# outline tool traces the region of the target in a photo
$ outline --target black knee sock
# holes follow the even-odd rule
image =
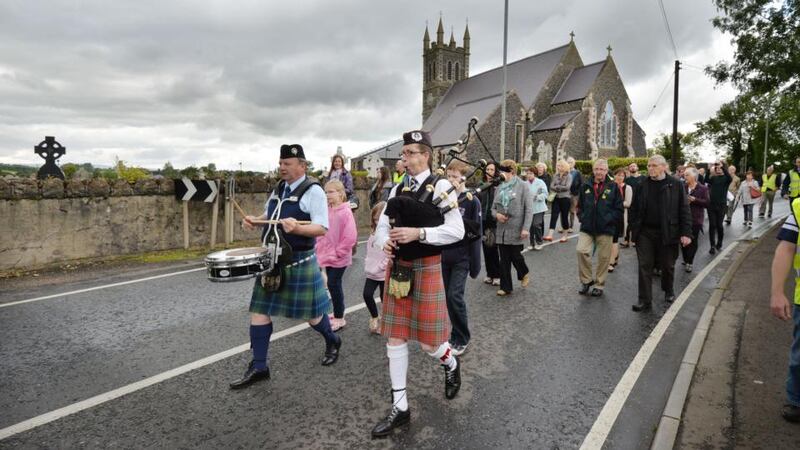
[[[333,332],[330,323],[329,319],[327,314],[323,314],[321,321],[317,324],[312,326],[312,328],[321,334],[325,339],[326,343],[330,344],[338,342],[340,338]]]

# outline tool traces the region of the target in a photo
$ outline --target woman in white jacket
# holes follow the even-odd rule
[[[753,212],[754,206],[758,201],[761,196],[760,193],[760,188],[758,182],[754,180],[753,173],[752,171],[747,171],[745,180],[741,184],[739,188],[739,194],[744,211],[744,225],[752,228]],[[754,198],[750,193],[754,192],[750,189],[754,189],[759,195]]]
[[[633,194],[633,190],[631,186],[625,183],[625,168],[618,168],[614,174],[614,180],[623,198],[624,213],[618,222],[616,232],[613,238],[612,245],[610,263],[608,271],[612,273],[618,264],[620,255],[619,250],[619,240],[627,226],[628,209],[632,202]]]

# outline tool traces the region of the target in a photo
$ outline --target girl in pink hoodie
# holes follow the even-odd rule
[[[382,213],[386,203],[382,201],[374,206],[371,211],[371,224],[372,232],[368,239],[365,261],[364,263],[366,279],[363,291],[363,298],[371,316],[369,324],[369,331],[374,334],[380,334],[379,326],[380,320],[378,311],[374,297],[375,289],[379,288],[380,292],[380,298],[383,299],[384,289],[384,283],[388,258],[382,248],[375,246],[375,232],[379,218]]]
[[[329,227],[326,234],[317,238],[315,251],[320,267],[324,268],[327,275],[327,285],[333,305],[334,313],[334,318],[331,322],[332,331],[337,331],[347,325],[344,317],[344,294],[342,286],[342,279],[346,268],[352,264],[352,251],[357,239],[357,233],[355,220],[346,197],[344,186],[339,180],[333,180],[325,183],[325,191],[328,203]]]

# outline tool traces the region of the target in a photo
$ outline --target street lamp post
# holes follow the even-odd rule
[[[506,106],[507,76],[507,46],[508,24],[508,0],[505,0],[504,21],[503,65],[503,80],[502,93],[501,116],[500,154],[500,159],[501,161],[505,159],[505,138]]]

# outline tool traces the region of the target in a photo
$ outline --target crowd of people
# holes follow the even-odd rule
[[[635,247],[638,265],[638,300],[631,308],[638,313],[653,308],[652,280],[659,276],[666,306],[674,301],[674,273],[677,257],[682,253],[685,272],[691,272],[706,216],[711,255],[722,249],[725,227],[739,203],[743,206],[745,226],[752,226],[755,204],[760,202],[759,217],[770,216],[777,189],[792,198],[800,197],[800,160],[783,182],[772,166],[757,180],[751,170],[740,181],[735,168],[717,160],[706,170],[691,165],[681,166],[671,175],[666,160],[658,155],[648,158],[646,175],[640,174],[636,163],[611,171],[605,159],[594,160],[590,176],[581,174],[572,158],[557,161],[553,175],[543,161],[526,168],[523,175],[513,159],[488,164],[482,172],[483,182],[492,184],[474,196],[467,193],[468,165],[456,160],[446,167],[445,177],[432,173],[433,149],[428,132],[416,130],[403,134],[403,147],[393,175],[383,166],[368,194],[371,230],[365,250],[363,298],[370,315],[369,332],[385,336],[391,386],[391,409],[372,429],[373,438],[385,436],[411,419],[406,389],[410,340],[418,342],[421,348],[444,367],[446,399],[455,398],[461,387],[461,364],[458,358],[467,350],[471,338],[465,292],[468,277],[477,279],[483,266],[486,284],[496,287],[497,297],[513,295],[517,283],[522,290],[529,286],[532,274],[522,253],[541,250],[546,242],[565,243],[577,232],[577,293],[591,297],[603,297],[609,276],[620,263],[621,248]],[[306,162],[301,145],[282,146],[279,168],[282,180],[269,196],[262,217],[245,217],[243,227],[251,229],[262,220],[273,219],[292,248],[291,261],[283,270],[284,282],[270,289],[257,279],[252,292],[250,334],[253,357],[243,376],[230,384],[235,390],[269,377],[268,353],[272,314],[305,320],[324,337],[323,366],[336,363],[343,341],[336,332],[346,326],[343,279],[357,249],[357,227],[352,209],[359,207],[353,191],[353,180],[341,155],[335,155],[322,184],[306,176]],[[374,294],[378,290],[381,301],[380,310]],[[549,210],[551,215],[547,231],[545,216]]]

